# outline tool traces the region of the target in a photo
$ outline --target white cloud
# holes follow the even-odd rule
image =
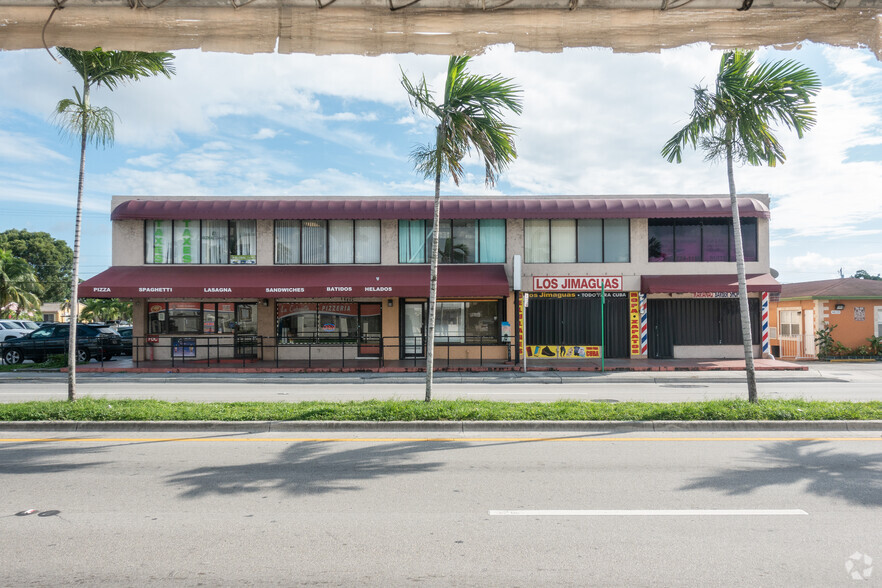
[[[20,162],[47,163],[69,160],[66,156],[46,146],[39,140],[21,133],[0,129],[0,160]]]
[[[161,153],[150,154],[141,156],[134,158],[127,159],[125,164],[139,167],[158,168],[166,162],[166,156]]]
[[[252,139],[257,140],[271,139],[274,138],[280,134],[281,132],[273,129],[265,128],[261,128],[259,131],[251,136]]]

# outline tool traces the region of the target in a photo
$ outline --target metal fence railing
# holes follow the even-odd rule
[[[352,338],[299,340],[253,335],[230,336],[158,336],[132,337],[132,359],[136,367],[145,362],[170,362],[172,366],[232,364],[240,363],[244,367],[253,362],[269,362],[278,367],[305,362],[305,367],[310,368],[318,365],[345,367],[349,366],[384,367],[389,360],[398,364],[419,366],[425,363],[425,342],[423,337],[397,337],[365,336]],[[508,361],[512,355],[509,343],[488,337],[435,337],[435,365],[449,367],[452,361],[471,360],[482,366],[488,361]]]

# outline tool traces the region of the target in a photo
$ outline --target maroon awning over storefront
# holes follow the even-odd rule
[[[259,298],[426,297],[429,293],[429,265],[369,266],[158,266],[125,266],[113,267],[83,282],[79,287],[79,296],[83,298]],[[504,266],[500,265],[446,265],[439,268],[438,294],[442,297],[506,296],[510,289]]]
[[[737,274],[718,274],[698,275],[643,275],[641,281],[641,291],[646,294],[663,293],[701,293],[724,292],[738,292]],[[781,285],[769,273],[747,275],[747,292],[781,292]]]

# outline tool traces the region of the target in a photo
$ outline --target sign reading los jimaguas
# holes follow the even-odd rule
[[[554,291],[566,292],[581,291],[599,291],[603,289],[607,291],[619,291],[623,290],[623,276],[533,276],[533,292]]]

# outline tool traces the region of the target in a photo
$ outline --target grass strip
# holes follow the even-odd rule
[[[717,400],[700,402],[666,403],[623,402],[617,403],[570,401],[519,403],[471,400],[406,401],[382,400],[344,402],[308,402],[286,403],[251,402],[213,403],[174,402],[152,400],[112,400],[84,397],[72,403],[65,401],[50,401],[0,404],[0,421],[169,421],[173,420],[254,421],[476,421],[536,420],[567,421],[734,420],[788,421],[793,420],[882,420],[882,402],[830,402],[795,400],[764,400],[755,405],[743,400]]]

